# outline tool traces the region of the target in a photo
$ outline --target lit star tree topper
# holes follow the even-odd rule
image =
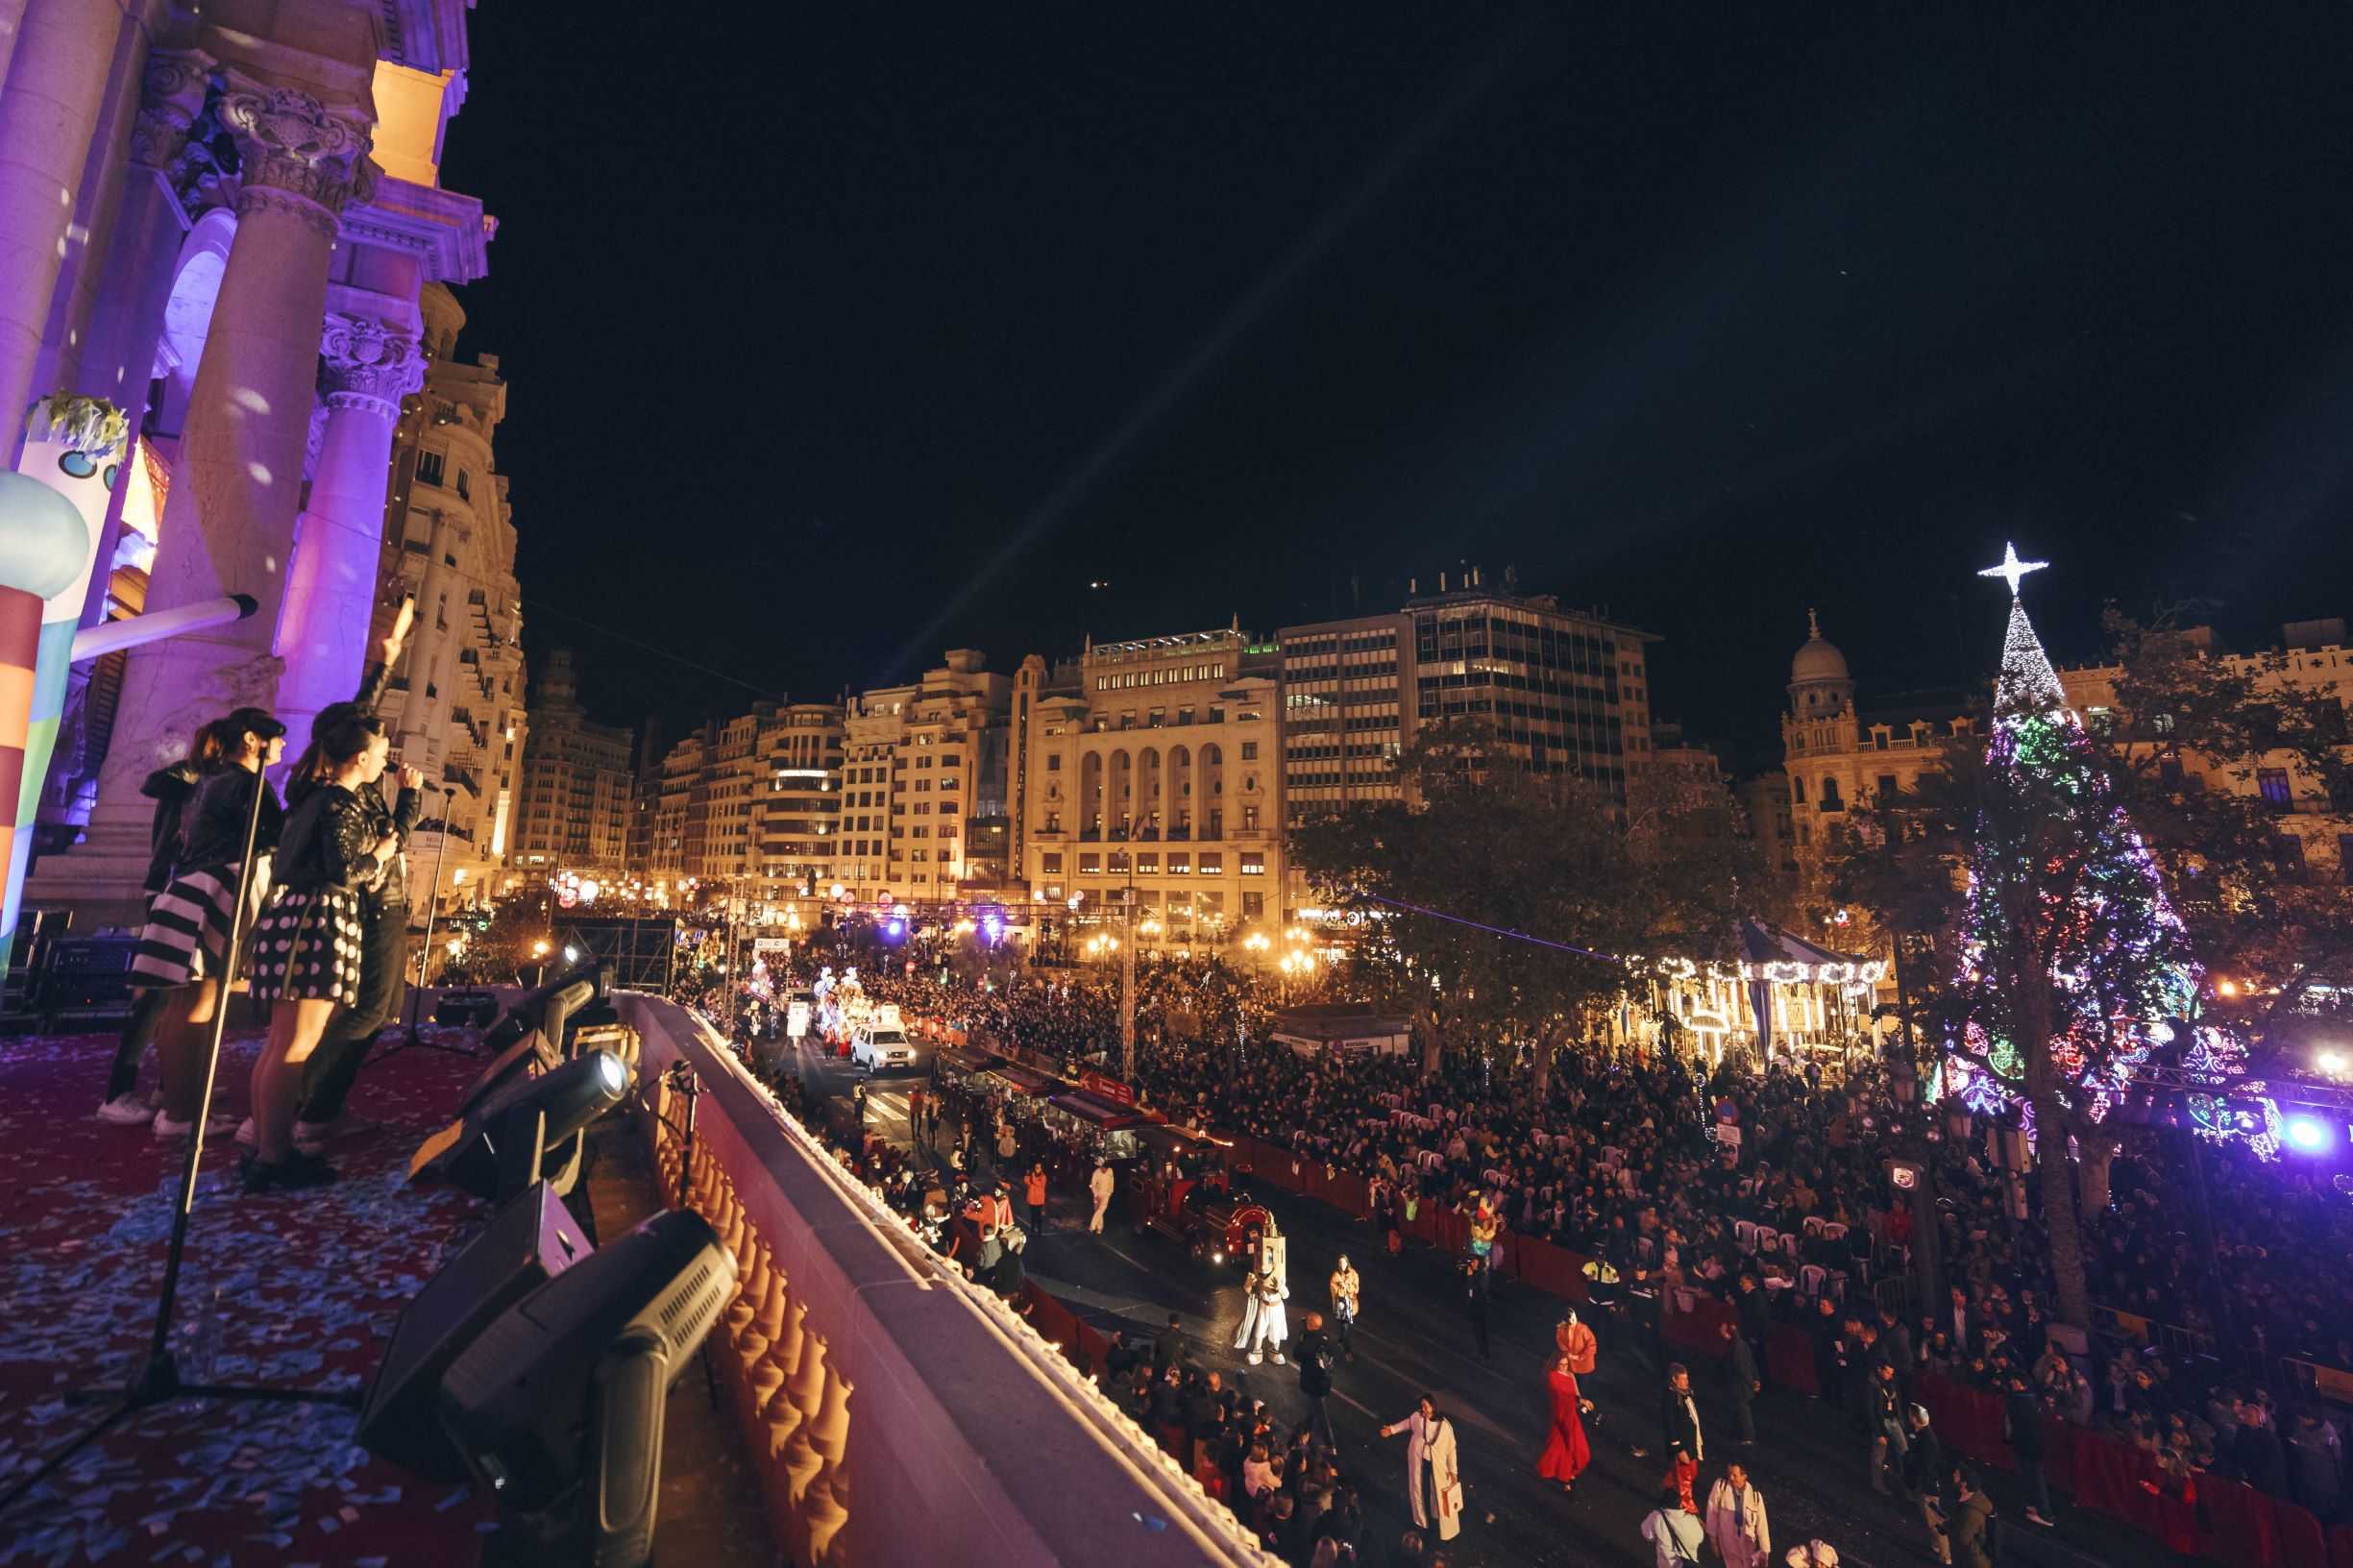
[[[2114,796],[2104,757],[2066,703],[2063,688],[2025,611],[2019,580],[2047,563],[2021,561],[2010,547],[2001,564],[1980,575],[2005,578],[2013,593],[1987,752],[1984,790],[1971,849],[1957,1000],[1966,1018],[1956,1042],[1964,1095],[1982,1110],[2024,1100],[2036,1111],[2098,1121],[2149,1053],[2190,1011],[2197,976],[2182,923],[2169,905],[2157,865]]]

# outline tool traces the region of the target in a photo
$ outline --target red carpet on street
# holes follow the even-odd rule
[[[488,1206],[454,1189],[404,1185],[407,1155],[440,1124],[479,1064],[470,1057],[412,1049],[366,1069],[346,1113],[359,1126],[329,1150],[343,1180],[318,1191],[245,1196],[237,1181],[238,1150],[225,1135],[204,1156],[177,1316],[184,1379],[303,1389],[361,1389],[378,1362],[400,1310],[487,1216]],[[0,1564],[339,1564],[472,1563],[490,1512],[461,1485],[424,1481],[355,1447],[350,1409],[180,1400],[122,1424],[0,1518]],[[111,1036],[0,1040],[0,1492],[97,1420],[108,1405],[68,1402],[69,1393],[119,1387],[149,1344],[183,1154],[143,1127],[118,1128],[93,1118],[114,1041]],[[242,1033],[226,1042],[215,1110],[243,1116],[257,1034]],[[451,1043],[471,1043],[470,1033],[430,1031]],[[154,1087],[152,1055],[141,1087]]]

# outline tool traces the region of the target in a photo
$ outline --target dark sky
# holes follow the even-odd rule
[[[1655,631],[1654,706],[1749,762],[1770,736],[1809,603],[1871,691],[1968,679],[1998,648],[2002,588],[1969,576],[2010,538],[2055,565],[2028,589],[2055,656],[2096,652],[2097,606],[2198,598],[2244,643],[2290,618],[2353,613],[2353,73],[2345,32],[2258,31],[2229,7],[2108,25],[2031,16],[1857,25],[1833,7],[1707,8],[1706,21],[1582,19],[1477,6],[866,7],[613,7],[570,29],[513,0],[473,12],[472,97],[451,129],[444,183],[483,198],[502,225],[462,348],[499,353],[513,388],[499,458],[512,482],[530,652],[574,646],[592,710],[679,724],[741,709],[754,694],[695,665],[801,698],[884,682],[968,644],[998,667],[1105,638],[1396,607],[1406,580],[1470,561]]]

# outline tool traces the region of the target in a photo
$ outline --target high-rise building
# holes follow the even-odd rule
[[[895,900],[934,905],[960,897],[988,861],[967,855],[969,828],[990,810],[1003,811],[1006,733],[1014,682],[1010,676],[986,671],[984,656],[975,649],[950,649],[944,664],[913,684],[873,689],[852,699],[846,717],[840,826],[834,876],[849,898],[864,902],[888,894]]]
[[[604,725],[589,720],[578,705],[570,649],[553,649],[537,671],[522,766],[509,866],[527,879],[568,870],[606,882],[619,881],[627,867],[627,833],[634,804],[634,735],[628,727]]]
[[[1080,660],[1052,667],[1033,654],[1015,676],[1013,754],[1010,760],[1017,880],[1039,900],[1076,904],[1082,924],[1096,910],[1118,910],[1149,949],[1181,950],[1234,942],[1255,925],[1281,923],[1284,910],[1281,668],[1271,649],[1256,649],[1238,628],[1116,642],[1089,644]]]
[[[496,893],[503,879],[520,761],[528,736],[509,481],[497,472],[492,443],[507,405],[498,356],[478,354],[470,365],[454,356],[465,315],[447,288],[429,283],[420,300],[428,368],[423,391],[396,429],[392,501],[384,530],[380,569],[384,579],[418,601],[413,628],[381,709],[402,761],[419,767],[441,793],[430,797],[408,847],[412,912],[420,917],[430,893],[444,909],[473,904]],[[384,630],[391,609],[380,602],[375,630]]]
[[[1285,732],[1285,798],[1290,821],[1357,802],[1400,797],[1399,761],[1421,728],[1452,719],[1481,722],[1516,757],[1539,773],[1575,773],[1623,800],[1628,773],[1647,766],[1653,756],[1646,647],[1654,637],[1592,613],[1565,610],[1550,596],[1489,589],[1475,569],[1462,585],[1410,598],[1400,612],[1287,626],[1280,632]]]
[[[756,818],[758,898],[767,904],[797,910],[805,921],[835,880],[843,787],[845,710],[839,703],[795,703],[778,710],[767,736],[768,790]]]

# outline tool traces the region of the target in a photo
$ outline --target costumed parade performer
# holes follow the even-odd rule
[[[1235,1343],[1236,1350],[1246,1350],[1249,1365],[1259,1365],[1269,1353],[1276,1365],[1286,1364],[1282,1347],[1287,1338],[1287,1313],[1283,1303],[1288,1299],[1287,1239],[1275,1231],[1270,1216],[1266,1232],[1262,1236],[1256,1263],[1245,1280],[1243,1322]]]

